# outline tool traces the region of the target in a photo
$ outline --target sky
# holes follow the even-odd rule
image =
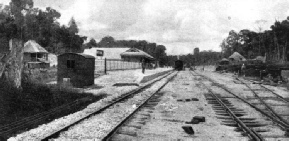
[[[262,26],[264,30],[268,29],[273,24],[275,20],[285,20],[289,14],[289,0],[34,0],[34,7],[44,8],[51,7],[57,10],[62,14],[58,21],[62,24],[67,25],[72,16],[77,22],[80,31],[79,34],[95,39],[99,41],[106,36],[111,36],[118,40],[145,40],[159,44],[165,45],[167,49],[167,54],[174,55],[193,53],[193,49],[198,46],[200,50],[209,50],[218,51],[222,50],[219,46],[223,39],[228,36],[229,31],[234,30],[238,32],[243,29],[247,29],[256,31],[257,26],[256,21],[261,20],[265,20]],[[0,0],[1,3],[7,4],[10,0]]]

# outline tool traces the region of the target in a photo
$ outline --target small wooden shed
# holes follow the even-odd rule
[[[25,64],[27,64],[29,68],[49,68],[50,64],[49,66],[48,55],[48,51],[46,50],[33,40],[28,40],[24,45],[24,55],[23,59]]]
[[[94,80],[95,62],[95,57],[88,55],[80,53],[65,53],[58,56],[57,78],[57,82],[58,84],[62,84],[64,79],[65,81],[69,80],[71,84],[75,87],[82,87],[92,85],[94,84]]]

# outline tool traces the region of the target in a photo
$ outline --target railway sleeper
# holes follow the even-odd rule
[[[261,124],[259,122],[255,121],[242,121],[243,123],[247,125],[248,124]],[[229,121],[228,120],[226,121],[222,121],[222,123],[226,124],[230,124],[237,123],[237,122],[233,120]]]
[[[138,113],[136,116],[149,117],[151,117],[151,115],[147,113]]]
[[[137,130],[139,130],[133,127],[129,127],[125,126],[123,127],[121,127],[117,132],[117,134],[123,134],[132,136],[136,137],[137,135]]]
[[[151,110],[147,108],[144,109],[144,108],[140,110],[139,113],[140,114],[148,114],[153,113],[153,110]]]
[[[246,112],[244,110],[240,109],[229,109],[233,112]],[[216,112],[226,111],[226,109],[214,109],[215,113]]]
[[[243,121],[244,120],[256,120],[256,118],[246,118],[242,117],[244,118],[240,117],[239,119]],[[231,117],[217,117],[215,118],[227,120],[232,119]]]
[[[148,119],[152,116],[148,115],[144,115],[136,114],[138,115],[134,115],[133,118],[140,119]]]
[[[130,122],[139,124],[144,125],[146,124],[146,121],[145,120],[135,119],[131,119],[131,121]]]
[[[138,125],[132,124],[127,124],[124,126],[131,127],[138,129],[141,129],[143,127]]]
[[[227,113],[219,113],[221,114],[217,113],[216,114],[216,115],[223,116],[225,116],[230,117],[231,115]],[[235,114],[235,116],[240,117],[246,115],[244,114]]]
[[[154,107],[158,104],[154,104],[148,103],[150,104],[146,104],[142,107]]]
[[[224,111],[215,111],[215,113],[220,114],[225,114],[229,112]],[[236,115],[237,114],[243,114],[244,115],[248,113],[244,112],[241,112],[237,111],[232,113]]]
[[[134,137],[129,135],[121,134],[115,134],[111,139],[110,137],[109,141],[134,141],[137,139]]]
[[[266,126],[269,124],[255,123],[244,123],[247,127],[251,128],[252,127],[261,127]],[[237,123],[222,123],[223,125],[235,127],[239,127]]]
[[[233,109],[230,108],[231,111],[235,111],[238,112],[236,111],[241,112],[246,112],[242,109],[241,109],[231,108]],[[218,109],[214,109],[214,111],[226,111],[226,109],[224,108],[216,108]]]
[[[208,104],[218,105],[222,105],[217,101],[208,101]],[[226,105],[228,105],[232,106],[232,103],[230,102],[222,102]]]
[[[253,127],[252,129],[256,132],[268,132],[271,130],[266,128],[260,127]],[[234,131],[239,132],[243,132],[243,129],[239,127],[236,127],[234,130]]]
[[[225,108],[221,105],[213,105],[212,108]],[[225,105],[227,106],[227,107],[231,109],[232,108],[234,107],[232,106]]]
[[[155,105],[159,104],[160,101],[149,101],[145,104],[155,104]]]

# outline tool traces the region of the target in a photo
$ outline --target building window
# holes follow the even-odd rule
[[[36,58],[37,54],[36,56],[36,53],[31,53],[30,56],[31,54],[31,58]]]
[[[75,60],[67,60],[67,68],[75,68]]]
[[[102,50],[97,50],[96,56],[103,56],[104,55],[104,51]]]

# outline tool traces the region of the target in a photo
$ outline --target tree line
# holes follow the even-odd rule
[[[34,4],[32,0],[12,0],[9,5],[0,4],[0,39],[2,48],[8,45],[8,41],[12,38],[16,38],[20,39],[25,42],[29,40],[34,40],[50,52],[58,54],[66,52],[82,52],[82,45],[87,37],[78,35],[78,28],[76,22],[72,16],[68,26],[62,25],[57,21],[61,15],[58,11],[48,6],[45,10],[33,7]]]
[[[266,61],[273,63],[284,63],[288,61],[289,53],[288,47],[289,35],[288,36],[289,30],[289,17],[282,21],[276,20],[272,26],[271,24],[270,30],[264,30],[261,23],[265,23],[267,21],[263,20],[256,21],[257,27],[257,32],[246,29],[241,30],[237,32],[233,30],[230,31],[228,37],[224,39],[220,45],[222,51],[223,57],[229,57],[234,51],[238,52],[246,58],[252,59],[258,56],[266,56]]]
[[[168,65],[170,66],[174,66],[174,62],[179,59],[180,60],[181,60],[185,63],[186,67],[196,66],[201,65],[214,65],[218,62],[217,61],[221,59],[221,54],[220,52],[216,52],[211,50],[208,50],[200,51],[198,47],[196,47],[195,49],[194,47],[194,51],[195,52],[184,55],[169,55],[168,58]]]
[[[125,47],[136,48],[141,50],[147,53],[152,56],[157,60],[159,61],[159,65],[162,66],[167,65],[167,60],[166,47],[163,45],[157,45],[156,43],[152,43],[148,42],[145,40],[116,40],[112,37],[111,36],[107,36],[103,38],[98,42],[96,42],[93,38],[89,40],[90,41],[84,44],[84,48],[101,47],[111,48],[114,47]]]
[[[59,54],[67,52],[83,52],[83,48],[100,47],[134,47],[142,50],[146,52],[152,56],[159,61],[160,66],[173,65],[176,56],[167,56],[166,52],[166,48],[164,45],[160,45],[143,40],[115,40],[112,36],[107,36],[103,38],[97,43],[92,37],[87,43],[83,43],[87,40],[87,37],[85,36],[78,35],[79,30],[76,22],[73,16],[66,27],[66,25],[62,25],[57,21],[61,15],[58,11],[48,6],[45,10],[34,7],[33,0],[11,0],[10,4],[6,5],[0,4],[0,48],[3,48],[9,46],[8,43],[10,39],[15,38],[20,39],[24,42],[30,40],[34,40],[51,53]],[[190,62],[197,61],[197,63],[204,62],[211,62],[204,59],[194,60],[191,58],[196,58],[191,54],[186,55],[181,55],[181,59]],[[202,58],[202,56],[208,56],[205,54],[212,54],[212,51],[199,52],[201,53],[197,58]]]

